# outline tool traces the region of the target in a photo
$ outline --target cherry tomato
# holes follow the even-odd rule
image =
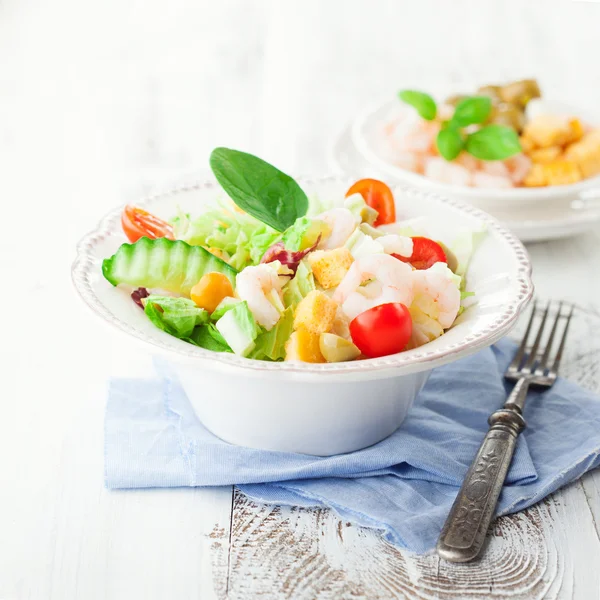
[[[394,198],[391,189],[384,183],[375,179],[362,179],[353,184],[347,192],[346,197],[356,193],[361,194],[367,205],[378,211],[378,217],[374,224],[376,226],[387,224],[394,223],[396,219]]]
[[[374,358],[401,352],[406,346],[410,339],[412,332],[412,320],[408,308],[400,303],[389,303],[376,306],[360,314],[352,320],[349,327],[352,340],[364,355],[370,358]]]
[[[135,242],[142,237],[147,237],[151,239],[155,239],[163,237],[170,239],[175,239],[173,229],[170,224],[140,208],[132,206],[126,206],[121,216],[121,222],[123,230],[130,242]]]
[[[447,258],[445,253],[440,244],[428,238],[422,237],[413,237],[413,254],[409,257],[404,257],[394,254],[393,256],[401,261],[410,263],[415,269],[422,270],[430,268],[434,264],[438,262],[447,262]]]

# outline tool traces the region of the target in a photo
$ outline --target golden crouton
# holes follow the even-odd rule
[[[520,142],[523,153],[527,155],[530,155],[532,151],[536,150],[536,146],[534,142],[530,138],[523,136],[520,137]]]
[[[318,334],[326,332],[330,330],[334,322],[338,304],[324,293],[313,289],[299,304],[296,309],[294,321],[294,329],[305,329],[311,333]]]
[[[572,133],[569,121],[563,117],[552,115],[539,115],[530,121],[525,127],[523,132],[523,136],[529,139],[537,146],[541,148],[546,148],[550,146],[562,146],[571,139]]]
[[[582,179],[582,175],[578,166],[575,162],[561,159],[542,164],[538,163],[534,163],[530,171],[524,181],[524,185],[528,187],[534,187],[556,185],[564,185],[578,182]]]
[[[328,289],[335,287],[341,282],[353,262],[353,258],[348,248],[342,247],[333,250],[315,252],[310,256],[310,262],[314,276],[318,282],[323,288]]]
[[[548,185],[547,180],[546,173],[544,168],[544,164],[536,163],[538,164],[533,164],[522,184],[527,187],[542,187]]]
[[[569,121],[570,135],[569,140],[568,138],[567,143],[571,143],[575,142],[579,140],[583,137],[585,132],[584,127],[581,121],[577,118],[574,118]]]
[[[297,360],[304,362],[315,363],[323,363],[327,361],[322,354],[320,348],[320,335],[313,333],[303,328],[292,333],[285,347],[286,351],[286,361]]]
[[[546,163],[551,162],[557,160],[560,156],[562,152],[562,148],[559,146],[549,146],[549,147],[532,150],[529,154],[529,156],[534,163]]]
[[[575,162],[578,166],[584,178],[595,176],[600,173],[600,130],[595,130],[586,135],[579,141],[569,146],[565,152],[565,158]]]

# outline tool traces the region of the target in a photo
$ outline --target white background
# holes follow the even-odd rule
[[[434,90],[536,75],[546,95],[598,112],[600,101],[600,5],[585,2],[382,0],[169,1],[1,0],[0,7],[0,303],[0,598],[169,597],[176,581],[190,583],[178,597],[197,597],[202,590],[212,590],[202,531],[204,514],[220,520],[230,501],[230,490],[109,493],[102,488],[102,425],[106,380],[111,374],[140,372],[146,363],[128,342],[96,321],[75,296],[68,276],[75,243],[107,210],[156,186],[206,169],[209,151],[218,144],[254,152],[295,174],[326,174],[328,149],[335,134],[365,104],[408,86]],[[600,254],[592,253],[600,240],[598,230],[577,239],[532,246],[537,287],[544,296],[565,297],[598,309]]]

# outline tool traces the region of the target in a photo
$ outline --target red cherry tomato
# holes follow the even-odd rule
[[[401,352],[406,346],[410,339],[412,332],[412,321],[409,311],[406,306],[400,303],[389,303],[376,306],[358,315],[350,324],[350,333],[354,343],[364,355],[370,358],[374,358]]]
[[[132,206],[126,206],[121,216],[121,222],[123,230],[128,239],[133,243],[142,237],[147,237],[151,239],[155,239],[163,237],[170,239],[175,239],[173,228],[170,224],[140,208]]]
[[[428,238],[422,237],[413,237],[413,254],[409,257],[404,257],[394,254],[394,257],[404,262],[410,263],[415,269],[422,270],[430,268],[434,264],[438,262],[447,262],[447,258],[445,253],[440,244]]]
[[[346,197],[356,193],[361,194],[367,205],[378,211],[378,217],[374,224],[376,226],[387,224],[394,223],[396,219],[394,198],[391,189],[384,183],[375,179],[362,179],[353,184],[347,192]]]

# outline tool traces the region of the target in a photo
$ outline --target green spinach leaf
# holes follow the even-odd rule
[[[244,152],[221,147],[213,150],[210,157],[210,166],[216,178],[225,191],[242,210],[276,230],[282,232],[293,224],[297,218],[304,216],[308,209],[308,199],[305,193],[294,179],[260,158]]]

